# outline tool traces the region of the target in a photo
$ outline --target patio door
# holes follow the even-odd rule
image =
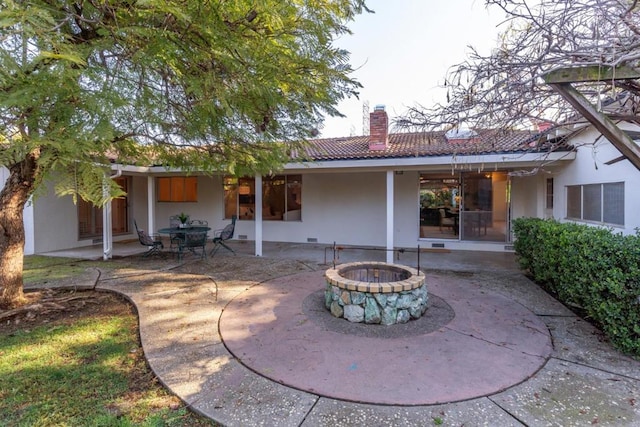
[[[420,174],[419,201],[419,216],[420,220],[419,227],[420,238],[450,239],[455,240],[459,240],[459,230],[458,217],[460,198],[460,180],[458,176],[453,176],[450,174],[426,174]]]
[[[507,242],[509,237],[509,217],[510,189],[508,173],[497,172],[471,173],[463,174],[462,181],[462,201],[460,215],[460,231],[462,240],[477,241]]]
[[[102,238],[103,230],[103,221],[102,208],[97,207],[92,204],[81,199],[78,199],[77,207],[78,217],[78,233],[79,239]],[[112,200],[112,230],[113,234],[124,234],[128,233],[128,196]],[[129,190],[128,180],[126,177],[119,177],[114,179],[127,194]]]

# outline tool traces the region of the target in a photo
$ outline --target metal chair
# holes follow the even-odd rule
[[[188,221],[188,225],[192,227],[197,227],[199,226],[204,227],[208,227],[208,221],[204,220],[201,220],[196,219]]]
[[[144,246],[146,246],[150,249],[142,256],[145,258],[153,254],[161,255],[161,251],[164,247],[163,243],[159,235],[150,235],[143,230],[138,228],[136,221],[134,219],[134,224],[140,243]]]
[[[177,251],[179,247],[179,243],[183,240],[183,234],[179,233],[170,233],[169,236],[170,246],[170,250],[173,252]],[[169,222],[170,228],[179,228],[182,223],[178,215],[173,215],[169,217]]]
[[[214,256],[217,251],[222,247],[223,247],[235,255],[235,251],[226,244],[224,243],[228,240],[232,239],[235,231],[236,216],[232,216],[232,222],[222,229],[218,230],[214,230],[214,236],[212,240],[214,244],[214,246],[211,251],[210,256]]]
[[[186,251],[189,251],[196,255],[198,254],[198,250],[200,250],[200,258],[203,259],[206,257],[207,231],[194,231],[184,233],[184,239],[179,243],[178,252],[178,260],[180,261]]]
[[[170,228],[179,228],[181,221],[178,216],[179,215],[173,215],[169,217],[169,222]]]
[[[441,233],[443,227],[451,227],[455,232],[454,228],[455,224],[455,219],[451,217],[447,217],[446,214],[445,209],[439,209],[440,217],[440,223],[439,223]]]

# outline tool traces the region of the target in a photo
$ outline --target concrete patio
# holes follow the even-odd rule
[[[196,411],[228,426],[352,426],[369,425],[524,426],[640,425],[640,362],[620,354],[592,327],[535,285],[519,271],[513,254],[473,252],[423,252],[420,261],[433,295],[454,308],[455,316],[433,331],[412,330],[415,341],[385,360],[383,368],[369,369],[367,351],[399,338],[359,336],[346,329],[314,335],[292,344],[287,354],[277,353],[279,346],[247,341],[271,332],[277,340],[293,339],[308,329],[296,330],[305,325],[318,329],[323,314],[303,308],[326,268],[325,245],[265,243],[263,258],[254,257],[252,242],[233,241],[237,255],[222,251],[204,261],[189,259],[181,263],[171,256],[142,259],[140,243],[116,244],[109,269],[89,269],[81,280],[59,285],[96,287],[125,294],[139,309],[141,342],[150,365],[161,381]],[[351,347],[330,364],[337,386],[321,387],[318,369],[334,352],[319,357],[317,343],[348,337]],[[362,388],[394,383],[410,356],[417,365],[414,375],[418,385],[394,386],[384,392],[393,399],[391,403]],[[341,251],[337,262],[385,259],[385,252],[363,248]],[[79,251],[59,252],[55,255],[101,259],[101,247]],[[534,328],[541,341],[534,347],[516,346],[517,340]],[[416,253],[401,253],[397,262],[416,266]],[[278,367],[265,362],[291,362],[289,373],[275,375]],[[534,365],[516,362],[502,363],[499,354],[534,361]],[[290,308],[296,321],[285,322],[283,307]],[[306,366],[297,362],[313,354],[317,363]],[[353,377],[360,367],[370,377]],[[333,252],[328,250],[327,263],[333,263]],[[493,315],[505,309],[499,322]],[[249,315],[246,308],[259,310]]]

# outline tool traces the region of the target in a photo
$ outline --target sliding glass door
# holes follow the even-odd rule
[[[462,174],[463,191],[460,215],[460,234],[462,240],[481,241],[506,242],[509,234],[508,225],[509,221],[508,216],[509,209],[510,191],[508,176],[507,172],[488,172],[486,173],[474,173]]]
[[[459,230],[458,215],[460,200],[460,181],[457,176],[429,174],[421,174],[420,179],[420,191],[419,195],[420,199],[420,238],[459,239]]]
[[[457,240],[503,242],[509,241],[510,184],[507,172],[464,173],[459,175],[420,174],[419,198],[419,238],[452,239]]]

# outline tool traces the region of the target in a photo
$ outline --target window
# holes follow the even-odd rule
[[[157,179],[158,196],[157,198],[158,202],[197,202],[197,177],[162,177]]]
[[[223,179],[224,199],[224,218],[229,219],[233,216],[237,217],[238,189],[238,182],[237,178],[226,177]]]
[[[582,219],[590,221],[602,221],[602,200],[601,185],[597,184],[592,184],[582,186],[583,204],[583,212]]]
[[[554,183],[554,182],[553,178],[548,178],[546,181],[546,209],[553,209]]]
[[[624,183],[610,183],[608,184],[603,184],[603,222],[611,224],[615,224],[624,225]]]
[[[581,194],[581,186],[568,186],[567,189],[567,217],[581,219],[582,217]]]
[[[263,220],[282,220],[285,209],[286,196],[285,198],[286,185],[285,176],[275,176],[271,177],[263,177]]]
[[[262,190],[263,198],[262,220],[293,221],[301,220],[301,205],[302,179],[301,175],[277,175],[263,178]],[[225,218],[228,219],[235,215],[240,219],[251,220],[255,218],[255,179],[247,177],[240,178],[227,177],[223,179]]]
[[[610,183],[567,186],[567,218],[574,219],[617,225],[624,225],[624,183]]]
[[[238,218],[243,219],[250,220],[254,219],[255,203],[255,182],[254,178],[238,178],[238,203],[239,209]]]

